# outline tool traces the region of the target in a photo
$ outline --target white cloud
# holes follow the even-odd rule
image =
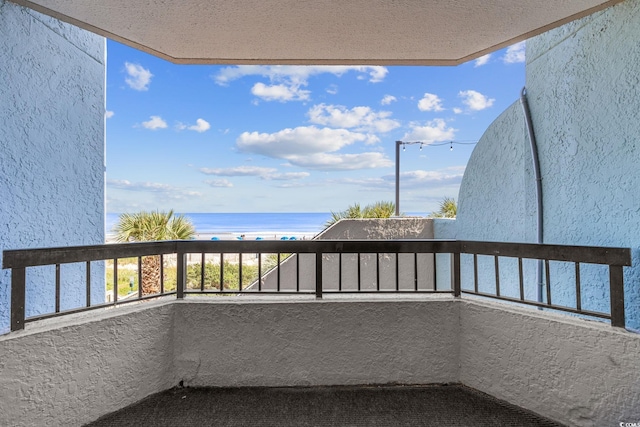
[[[477,58],[474,62],[474,67],[479,67],[487,64],[489,61],[491,57],[491,54],[487,54]]]
[[[265,155],[269,157],[286,159],[293,155],[306,155],[325,152],[333,152],[356,142],[364,142],[368,139],[365,134],[353,132],[343,129],[318,128],[314,126],[307,127],[288,128],[271,134],[254,132],[244,132],[238,137],[236,144],[241,151]]]
[[[299,84],[306,83],[309,77],[322,74],[332,74],[339,77],[348,72],[354,72],[368,75],[369,82],[374,83],[383,81],[388,71],[386,67],[378,66],[275,66],[243,65],[243,66],[224,67],[214,78],[215,82],[220,85],[225,85],[232,81],[247,76],[260,76],[268,78],[272,81],[288,81]]]
[[[189,126],[188,129],[191,130],[201,133],[206,131],[210,129],[210,125],[206,120],[199,118],[198,118],[195,125]]]
[[[293,164],[300,167],[306,167],[311,169],[340,171],[349,170],[355,170],[386,167],[391,167],[394,163],[381,153],[375,152],[366,152],[354,154],[341,154],[319,153],[306,156],[289,156],[288,160]]]
[[[107,110],[106,112],[105,110],[105,118],[108,119],[114,116],[116,114],[112,111]]]
[[[447,126],[446,122],[442,119],[435,119],[428,122],[423,127],[417,123],[411,123],[411,131],[405,134],[402,139],[404,141],[419,141],[428,144],[438,142],[448,141],[454,139],[456,129]]]
[[[108,180],[106,185],[110,188],[138,192],[144,192],[156,194],[160,197],[175,200],[184,200],[193,197],[198,197],[202,196],[202,193],[161,183],[147,182],[140,182],[134,183],[127,180]]]
[[[148,90],[153,74],[147,69],[138,64],[133,64],[125,61],[125,68],[128,75],[125,79],[125,81],[132,89],[140,91],[144,91]]]
[[[437,95],[429,93],[425,93],[422,99],[418,103],[418,109],[421,111],[435,111],[437,112],[445,110],[442,106],[442,101]]]
[[[455,168],[454,170],[444,170],[434,171],[418,170],[403,172],[400,174],[400,178],[403,188],[425,188],[425,186],[442,186],[460,184],[464,173],[464,169]],[[388,175],[382,178],[395,184],[395,175]]]
[[[392,114],[386,111],[374,112],[370,107],[360,106],[349,109],[343,106],[337,105],[332,105],[320,104],[312,107],[307,113],[312,123],[334,127],[343,128],[353,128],[359,131],[376,132],[388,132],[400,126],[400,122],[387,118]]]
[[[266,101],[278,101],[282,102],[293,101],[301,101],[308,100],[309,98],[310,91],[300,89],[299,85],[288,85],[283,84],[269,85],[265,85],[264,83],[258,82],[252,87],[251,92],[254,95],[261,98]]]
[[[331,84],[326,90],[326,92],[332,95],[334,95],[338,93],[338,86],[334,84]]]
[[[456,107],[451,110],[455,113],[453,114],[460,114],[464,111],[460,108]]]
[[[160,117],[158,116],[150,116],[150,120],[145,122],[142,122],[142,127],[152,130],[163,129],[168,127],[167,123]]]
[[[381,101],[381,105],[388,105],[392,103],[397,101],[397,99],[395,96],[386,94]]]
[[[459,91],[459,97],[462,98],[462,103],[468,107],[472,111],[479,111],[483,110],[492,106],[495,100],[488,97],[476,91],[472,90],[465,91]]]
[[[464,174],[465,166],[457,166],[438,170],[418,170],[402,172],[400,175],[400,180],[404,189],[415,188],[419,188],[423,189],[428,188],[432,190],[436,187],[444,187],[452,185],[459,185]],[[336,184],[344,184],[360,186],[367,189],[377,188],[380,189],[390,189],[395,188],[395,174],[389,174],[381,177],[373,178],[345,178],[331,181]]]
[[[225,179],[221,179],[219,180],[209,180],[203,181],[207,184],[212,187],[219,188],[229,188],[233,187],[233,184],[229,181]]]
[[[243,66],[225,67],[217,74],[212,77],[218,85],[224,86],[235,80],[248,76],[257,76],[269,79],[269,84],[262,82],[256,83],[251,90],[253,94],[267,101],[278,101],[283,102],[308,100],[311,91],[300,89],[308,85],[308,78],[323,74],[330,74],[339,77],[348,72],[357,72],[359,78],[367,79],[372,83],[382,82],[388,72],[387,68],[380,66],[250,66]],[[337,93],[337,87],[333,84],[326,92],[333,94]]]
[[[502,59],[504,63],[508,64],[525,62],[526,56],[525,58],[525,53],[526,41],[521,42],[517,43],[508,47],[505,54]]]
[[[273,168],[269,168],[252,166],[238,166],[240,167],[226,168],[201,168],[200,171],[201,172],[208,175],[225,176],[262,176],[270,174],[276,172],[277,170]]]
[[[307,172],[290,172],[288,173],[277,173],[264,175],[262,178],[266,180],[273,180],[284,181],[297,180],[305,178],[311,175]]]
[[[208,168],[201,168],[200,171],[205,174],[209,175],[224,176],[256,176],[266,180],[274,180],[283,181],[298,180],[310,176],[309,172],[300,172],[278,173],[276,169],[272,168],[245,166],[237,166],[239,167],[227,168],[216,168],[212,169]],[[211,181],[204,181],[212,186],[233,186],[231,185],[213,185],[213,183],[228,183],[228,180],[215,180]]]
[[[350,170],[366,168],[387,167],[393,163],[381,153],[331,154],[343,148],[358,142],[368,143],[378,138],[374,136],[342,129],[318,128],[314,126],[290,128],[273,133],[244,132],[238,137],[236,144],[241,151],[263,155],[268,157],[288,160],[291,165],[313,169],[334,170]]]

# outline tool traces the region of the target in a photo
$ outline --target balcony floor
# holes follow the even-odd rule
[[[87,426],[93,427],[116,426],[283,426],[438,426],[474,426],[520,426],[561,426],[554,422],[466,387],[455,385],[432,385],[428,386],[387,386],[272,388],[175,388],[151,396],[131,406],[103,417]]]

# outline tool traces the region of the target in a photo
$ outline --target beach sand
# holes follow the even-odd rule
[[[196,233],[193,240],[275,240],[311,240],[319,233],[311,232],[295,232],[291,233],[279,232],[274,232],[256,232],[234,233]],[[106,237],[106,243],[116,243],[114,234],[109,233]]]

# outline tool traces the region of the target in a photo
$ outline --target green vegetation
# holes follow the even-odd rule
[[[391,218],[395,213],[395,204],[392,202],[381,201],[361,208],[359,203],[355,203],[354,205],[350,205],[346,210],[338,212],[331,212],[332,217],[325,223],[326,228],[342,219],[382,218]]]
[[[138,293],[138,281],[137,258],[127,258],[125,259],[118,259],[118,296],[121,297],[125,296],[132,292]],[[165,262],[164,270],[164,288],[165,292],[175,291],[177,280],[177,268],[174,266],[167,266]],[[113,260],[107,260],[106,265],[106,292],[113,292],[114,273],[113,264]],[[133,287],[131,287],[131,279],[133,279]]]
[[[456,218],[457,212],[457,204],[454,198],[445,197],[440,203],[438,211],[434,212],[429,216],[432,218]]]
[[[206,262],[205,265],[204,290],[220,290],[220,264]],[[223,281],[224,285],[224,289],[235,290],[239,290],[239,265],[225,261],[224,264],[224,276]],[[199,289],[201,281],[201,264],[194,264],[187,267],[187,289]],[[243,265],[242,272],[242,286],[245,288],[257,280],[258,274],[258,269],[257,265]]]

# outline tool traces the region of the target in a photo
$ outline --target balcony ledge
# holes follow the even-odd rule
[[[460,383],[567,425],[612,425],[623,420],[640,420],[640,336],[605,324],[488,301],[439,295],[419,298],[405,296],[354,298],[335,297],[318,300],[303,297],[274,299],[262,297],[162,299],[35,322],[25,330],[0,337],[0,398],[8,409],[1,414],[0,425],[34,425],[51,424],[80,425],[177,385],[229,387],[385,384],[390,382],[409,384]]]

